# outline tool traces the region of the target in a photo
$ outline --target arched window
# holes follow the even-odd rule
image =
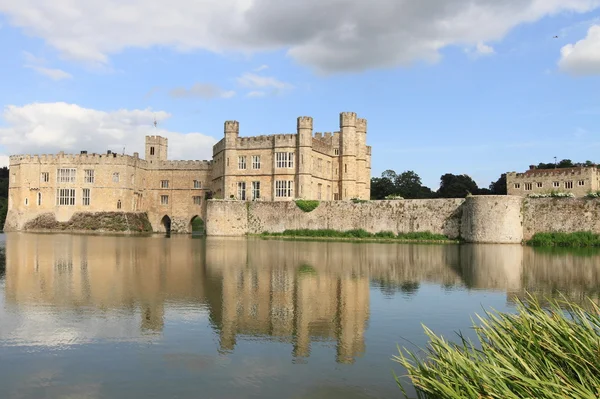
[[[28,203],[28,198],[25,198],[25,204],[27,207]]]
[[[42,194],[43,193],[39,192],[37,194],[37,205],[40,206],[41,206],[42,200]]]
[[[117,203],[117,209],[121,209],[121,200],[118,200]]]

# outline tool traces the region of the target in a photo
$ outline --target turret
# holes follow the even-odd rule
[[[239,122],[231,120],[224,123],[224,132],[226,144],[226,148],[235,148],[236,141],[239,135]]]
[[[158,136],[146,136],[145,149],[145,159],[150,162],[155,163],[158,161],[167,161],[168,139],[164,137]]]
[[[356,133],[357,155],[357,193],[359,198],[367,200],[370,198],[370,191],[369,187],[370,179],[370,162],[367,153],[366,139],[367,131],[367,120],[359,117],[356,122]]]
[[[345,112],[340,114],[340,158],[341,198],[345,200],[360,196],[356,191],[357,171],[357,115],[353,112]]]
[[[311,195],[310,191],[311,177],[311,163],[312,145],[313,123],[313,117],[302,116],[297,118],[297,163],[297,170],[298,178],[296,190],[298,197],[307,198]]]

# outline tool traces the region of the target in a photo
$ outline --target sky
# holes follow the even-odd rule
[[[484,188],[506,171],[525,171],[529,165],[563,159],[600,161],[600,0],[333,0],[282,1],[278,0],[101,0],[0,0],[0,166],[8,165],[8,155],[27,154],[98,152],[112,151],[143,154],[144,136],[157,133],[169,139],[169,159],[211,159],[212,145],[222,138],[224,120],[239,120],[241,136],[295,132],[297,116],[313,116],[315,133],[339,130],[339,113],[351,111],[368,120],[367,143],[372,146],[372,176],[380,176],[384,170],[413,170],[435,191],[444,173],[467,174]]]

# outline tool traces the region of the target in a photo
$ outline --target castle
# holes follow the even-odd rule
[[[355,112],[340,113],[339,132],[313,134],[313,119],[309,117],[298,117],[296,134],[281,134],[252,137],[240,137],[238,121],[226,121],[224,125],[224,138],[213,146],[213,159],[209,161],[168,161],[168,139],[160,136],[146,136],[145,158],[141,159],[138,153],[127,155],[108,152],[104,154],[89,154],[84,150],[79,154],[33,155],[12,155],[9,162],[9,202],[5,230],[22,230],[26,223],[41,215],[51,214],[60,222],[68,221],[77,212],[146,212],[154,231],[190,232],[192,219],[203,216],[205,200],[209,198],[249,201],[287,201],[298,198],[328,201],[335,200],[370,199],[371,147],[366,145],[367,120],[357,117]]]
[[[600,174],[596,166],[587,167],[583,166],[579,167],[548,169],[538,169],[532,164],[529,169],[523,173],[510,172],[506,174],[507,190],[508,195],[526,196],[530,194],[542,194],[551,192],[551,191],[572,193],[575,197],[582,197],[590,192],[600,190]]]

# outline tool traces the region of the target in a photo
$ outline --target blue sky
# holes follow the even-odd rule
[[[294,3],[277,0],[174,0],[166,4],[156,0],[54,2],[0,0],[1,87],[0,94],[0,160],[5,163],[8,154],[95,151],[143,152],[143,136],[162,133],[170,139],[170,158],[209,159],[212,145],[221,138],[225,119],[239,120],[242,136],[294,132],[296,117],[309,114],[315,121],[315,131],[337,131],[339,112],[353,111],[368,119],[368,144],[373,147],[372,170],[375,177],[387,169],[416,171],[427,185],[436,190],[442,173],[470,174],[483,188],[505,171],[523,171],[529,164],[563,159],[600,161],[600,101],[600,0],[518,0],[502,2],[487,0],[450,0],[446,2],[397,0],[310,0]],[[151,126],[155,117],[159,122],[158,129]]]

